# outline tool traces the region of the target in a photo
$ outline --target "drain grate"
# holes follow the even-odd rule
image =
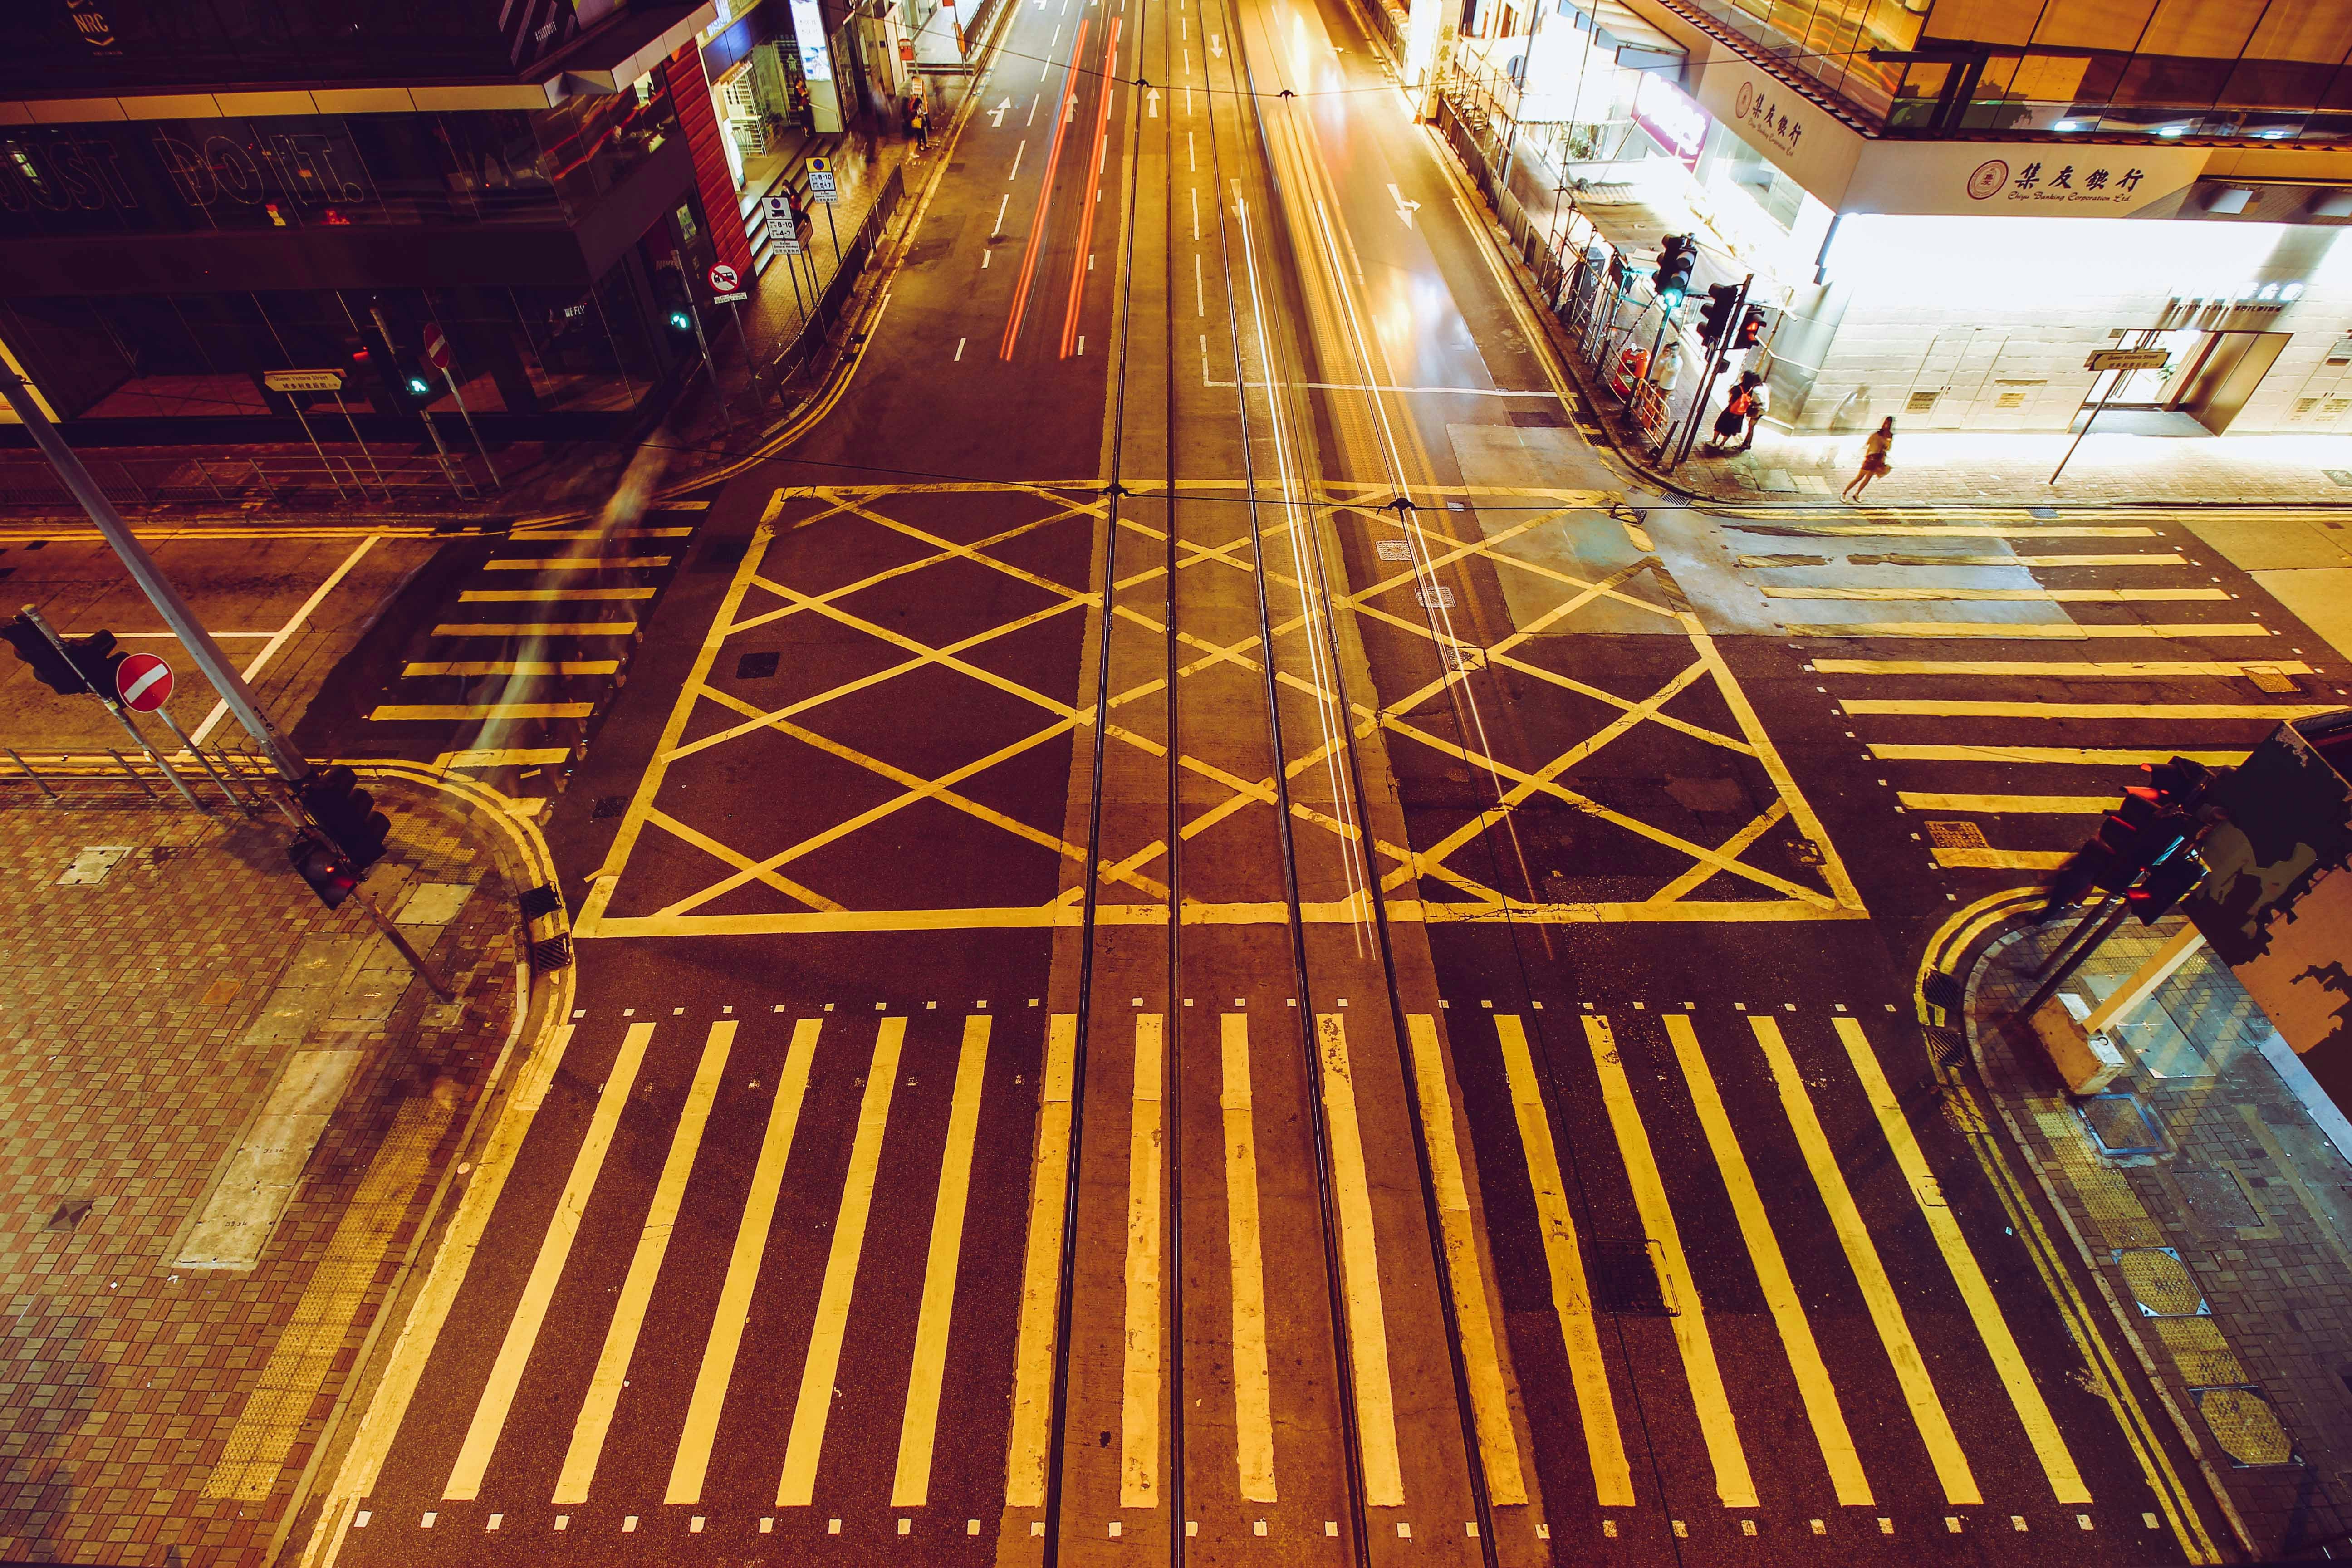
[[[2174,1172],[2174,1177],[2192,1212],[2207,1226],[2216,1229],[2253,1228],[2264,1223],[2232,1171],[2186,1169]]]
[[[2151,1318],[2180,1318],[2210,1316],[2210,1308],[2194,1276],[2173,1247],[2114,1248],[2112,1256],[2142,1315]]]
[[[2256,1387],[2242,1385],[2191,1390],[2200,1410],[2219,1446],[2240,1468],[2285,1465],[2296,1462],[2294,1444],[2267,1399]]]
[[[1416,590],[1415,599],[1423,608],[1454,608],[1456,602],[1452,587],[1441,586]]]
[[[735,673],[738,679],[751,679],[771,678],[777,674],[780,663],[780,651],[770,651],[745,653],[739,658]]]
[[[1964,821],[1931,821],[1925,824],[1927,839],[1932,847],[1939,848],[1985,848],[1990,847],[1982,830],[1976,823]]]
[[[623,795],[608,795],[594,798],[590,815],[592,821],[606,820],[622,816],[625,812],[629,797]]]
[[[2111,1154],[2144,1154],[2160,1152],[2164,1146],[2163,1135],[2144,1105],[2131,1093],[2107,1093],[2085,1097],[2077,1109],[2103,1152]]]
[[[1381,540],[1376,542],[1376,554],[1378,559],[1386,562],[1409,562],[1412,557],[1410,542],[1404,539],[1392,540]]]
[[[1665,1300],[1647,1238],[1598,1240],[1593,1247],[1592,1278],[1596,1305],[1612,1315],[1665,1317],[1675,1315]]]
[[[556,911],[561,906],[561,899],[556,888],[542,884],[525,889],[518,900],[520,911],[526,920],[538,919]]]
[[[1474,672],[1486,668],[1485,650],[1475,647],[1444,644],[1440,648],[1441,666],[1448,671]]]

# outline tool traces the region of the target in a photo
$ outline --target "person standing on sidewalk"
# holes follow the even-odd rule
[[[1744,373],[1730,393],[1723,410],[1713,424],[1711,439],[1702,450],[1708,455],[1723,455],[1727,443],[1743,430],[1752,413],[1757,379],[1752,373]]]
[[[928,151],[929,118],[927,101],[919,93],[913,100],[910,113],[910,127],[916,141],[916,153],[919,157]]]
[[[1863,461],[1857,473],[1842,493],[1843,499],[1858,502],[1871,481],[1890,472],[1889,454],[1895,435],[1895,421],[1888,416],[1866,441]]]
[[[1729,450],[1744,454],[1752,447],[1759,426],[1769,411],[1769,399],[1763,376],[1750,371],[1742,378],[1748,383],[1748,404],[1745,432],[1738,446]]]

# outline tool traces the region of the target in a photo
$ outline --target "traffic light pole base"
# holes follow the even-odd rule
[[[352,891],[352,898],[358,902],[379,931],[443,1003],[455,1000],[455,993],[428,960],[415,949],[377,906],[372,897],[362,889],[354,887]]]

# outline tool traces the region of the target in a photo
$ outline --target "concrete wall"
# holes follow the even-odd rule
[[[1851,292],[1798,421],[1802,429],[1861,428],[1891,413],[1909,429],[2053,430],[2065,428],[2096,379],[2082,368],[2089,352],[2116,345],[2119,331],[2162,325],[2173,300],[2233,296],[2244,284],[2301,285],[2299,299],[2238,308],[2213,325],[2293,334],[2279,358],[2230,427],[2231,432],[2352,430],[2352,363],[2326,363],[2352,320],[2352,242],[2338,247],[2336,227],[2151,219],[1999,219],[1846,216],[1829,258],[1832,281]]]

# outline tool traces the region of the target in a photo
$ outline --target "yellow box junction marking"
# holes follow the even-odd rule
[[[992,670],[975,656],[988,643],[1066,614],[1098,615],[1097,596],[1001,558],[998,548],[1059,522],[1105,515],[1098,482],[834,487],[778,491],[744,555],[573,930],[579,938],[1034,928],[1076,925],[1084,918],[1080,900],[956,909],[857,909],[786,874],[790,866],[920,803],[937,805],[1079,865],[1084,849],[984,803],[969,781],[1094,722],[1093,711]],[[1408,715],[1473,671],[1449,671],[1412,698],[1352,716],[1359,738],[1381,731],[1442,752],[1502,782],[1507,803],[1444,843],[1417,851],[1387,842],[1356,845],[1354,826],[1294,801],[1298,824],[1339,837],[1377,871],[1390,918],[1421,922],[1511,919],[1528,922],[1775,921],[1866,918],[1857,889],[1712,642],[1654,559],[1593,581],[1511,552],[1538,529],[1606,500],[1596,492],[1451,487],[1432,493],[1518,503],[1525,516],[1454,539],[1444,513],[1416,525],[1423,558],[1339,600],[1334,609],[1441,644],[1409,596],[1434,574],[1484,561],[1559,591],[1561,602],[1483,654],[1483,663],[1615,710],[1598,731],[1536,767],[1511,767],[1424,730]],[[899,792],[761,859],[736,852],[707,824],[690,824],[655,804],[672,766],[749,735],[782,734],[889,781]],[[1538,795],[1563,801],[1689,860],[1643,898],[1589,905],[1507,899],[1475,872],[1482,833]],[[1778,796],[1722,843],[1700,844],[1596,801],[1572,787],[1577,766],[1647,724],[1761,763]],[[1035,728],[937,778],[922,778],[824,734],[826,706],[919,670],[948,670],[1037,709]],[[772,710],[719,687],[713,675],[726,641],[794,616],[814,616],[898,650],[890,666]],[[1528,660],[1529,642],[1593,604],[1655,617],[1685,631],[1696,659],[1656,692],[1624,697]],[[876,586],[948,562],[1001,574],[1049,595],[1051,604],[938,647],[855,613],[851,601]],[[918,553],[857,582],[803,592],[772,564],[779,535],[825,524],[878,529]],[[967,545],[892,515],[895,499],[947,494],[1034,497],[1039,515]],[[649,912],[612,912],[648,832],[719,861],[721,873]],[[1170,919],[1166,888],[1150,873],[1164,851],[1156,847],[1096,873],[1141,896],[1098,905],[1101,924],[1159,924]],[[1188,754],[1178,764],[1222,792],[1181,829],[1189,837],[1239,812],[1273,809],[1272,780],[1244,779]],[[1344,483],[1277,526],[1284,531],[1317,515],[1363,529],[1394,524],[1372,500],[1376,487]],[[1791,829],[1821,847],[1824,863],[1795,879],[1747,859]],[[1245,529],[1223,545],[1182,541],[1178,569],[1256,571]],[[1260,924],[1289,918],[1280,902],[1207,904],[1186,900],[1176,918],[1197,924]],[[1713,686],[1735,716],[1735,730],[1719,732],[1664,710],[1674,697],[1692,685]],[[1225,647],[1188,636],[1201,654],[1178,678],[1226,664],[1258,672],[1266,653],[1254,635]],[[713,902],[756,884],[782,897],[786,907],[734,914],[705,913]],[[1346,900],[1308,904],[1305,918],[1318,924],[1360,921],[1363,909]],[[700,703],[728,710],[729,722],[688,742],[683,737]],[[1695,898],[1718,874],[1770,897]],[[1114,721],[1106,738],[1158,756],[1160,744]],[[1338,694],[1285,669],[1282,683],[1329,707]],[[1298,616],[1274,629],[1276,639],[1312,639],[1316,626]],[[1317,754],[1285,762],[1291,771],[1320,765],[1337,737],[1325,737]],[[1297,589],[1269,556],[1268,583]],[[1450,889],[1442,898],[1418,895],[1427,879]],[[1112,710],[1159,687],[1115,696]]]

